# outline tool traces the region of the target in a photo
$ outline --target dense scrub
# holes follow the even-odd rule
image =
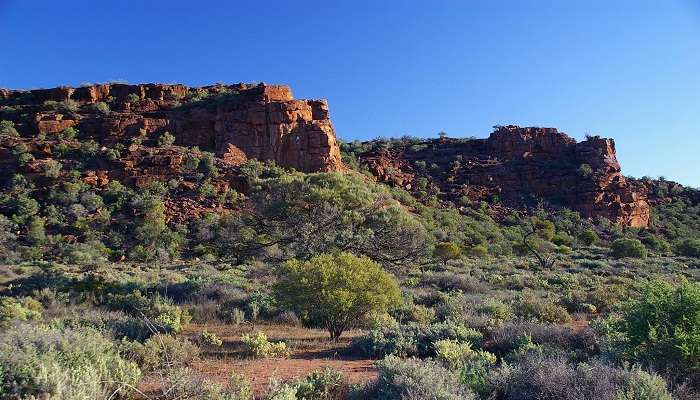
[[[176,183],[155,183],[135,190],[113,181],[103,187],[90,186],[80,180],[80,166],[91,162],[93,143],[65,149],[66,159],[47,168],[40,184],[21,175],[7,176],[0,197],[0,350],[0,398],[78,398],[135,397],[140,382],[156,382],[155,399],[251,399],[252,389],[244,377],[234,376],[225,384],[206,379],[196,369],[198,362],[215,359],[211,354],[236,354],[246,360],[287,357],[294,352],[293,343],[267,336],[262,326],[269,323],[292,327],[323,327],[335,341],[351,327],[365,330],[351,342],[334,342],[339,352],[377,360],[378,379],[363,385],[351,385],[335,371],[317,371],[306,377],[270,383],[265,399],[460,399],[471,398],[516,399],[692,399],[700,389],[700,316],[697,221],[698,209],[692,194],[656,206],[653,227],[643,230],[619,227],[605,220],[586,220],[574,212],[545,205],[522,212],[469,203],[456,207],[429,194],[418,196],[371,181],[356,163],[357,172],[304,174],[251,160],[239,168],[249,186],[245,193],[216,191],[211,179],[218,173],[215,159],[199,152],[192,173],[201,174],[197,196],[227,205],[228,212],[205,212],[193,221],[176,220],[169,208],[184,192]],[[249,330],[236,344],[207,330],[209,325],[244,326]],[[57,144],[70,144],[77,133],[68,131]],[[3,124],[3,135],[13,136],[12,126]],[[173,138],[163,135],[160,145],[169,146]],[[206,327],[192,335],[192,322]]]

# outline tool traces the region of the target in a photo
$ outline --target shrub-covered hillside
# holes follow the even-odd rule
[[[358,157],[344,153],[349,172],[302,173],[252,159],[235,167],[210,154],[174,144],[166,135],[145,138],[140,146],[179,153],[192,162],[191,174],[139,186],[113,181],[97,186],[85,180],[87,167],[110,155],[79,135],[64,135],[49,144],[58,161],[33,174],[22,168],[38,149],[12,146],[12,172],[2,176],[0,254],[0,399],[319,399],[694,399],[700,394],[700,253],[698,192],[670,184],[656,197],[650,195],[653,222],[647,229],[624,227],[603,218],[588,218],[550,201],[536,201],[522,209],[494,201],[465,199],[461,203],[441,194],[427,172],[417,190],[379,183]],[[648,188],[663,188],[664,182],[649,181]]]

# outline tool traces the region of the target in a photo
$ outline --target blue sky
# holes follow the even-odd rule
[[[434,136],[443,129],[451,136],[487,136],[494,124],[512,124],[556,127],[580,140],[587,132],[615,138],[624,173],[633,176],[664,176],[698,188],[700,181],[700,0],[478,1],[313,1],[40,1],[0,0],[0,87],[33,88],[121,79],[131,82],[179,82],[191,85],[259,81],[290,84],[297,98],[328,98],[338,135],[347,140],[403,135]]]

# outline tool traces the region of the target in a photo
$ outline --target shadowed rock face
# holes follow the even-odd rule
[[[282,166],[306,172],[333,171],[341,169],[340,154],[333,127],[330,121],[327,103],[323,100],[295,100],[288,85],[251,85],[245,84],[189,88],[182,85],[150,84],[135,85],[119,84],[104,84],[77,88],[65,87],[25,91],[0,90],[0,100],[21,107],[22,111],[30,114],[29,119],[17,121],[18,130],[25,135],[58,133],[71,126],[80,130],[81,136],[94,138],[103,145],[109,145],[130,137],[170,131],[176,138],[176,145],[197,146],[221,156],[232,151],[241,153],[238,157],[273,160]],[[46,111],[46,101],[61,102],[70,101],[81,107],[77,112]],[[107,101],[112,111],[107,115],[90,111],[89,105]]]
[[[617,160],[614,140],[594,137],[579,143],[553,128],[520,127],[511,125],[497,128],[488,139],[461,140],[455,139],[441,139],[427,142],[427,148],[418,151],[402,150],[382,151],[361,155],[361,159],[379,179],[415,191],[416,180],[421,173],[415,169],[415,161],[423,161],[428,165],[435,164],[438,168],[429,169],[428,175],[446,197],[453,200],[465,196],[471,200],[491,200],[496,196],[505,204],[518,207],[535,198],[541,198],[570,207],[587,217],[605,217],[618,224],[644,228],[649,223],[650,209],[646,199],[646,190],[623,177]]]

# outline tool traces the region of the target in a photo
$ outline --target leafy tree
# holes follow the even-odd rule
[[[337,340],[345,330],[365,320],[371,314],[384,313],[390,308],[400,304],[401,296],[398,284],[393,276],[382,269],[380,265],[366,257],[359,257],[347,252],[332,254],[324,254],[314,257],[307,261],[292,260],[282,264],[278,271],[278,281],[274,287],[277,299],[284,306],[296,312],[308,325],[322,327],[329,331],[331,339]]]
[[[307,259],[316,254],[343,251],[364,255],[380,263],[397,267],[411,266],[424,258],[429,239],[425,228],[416,217],[399,204],[383,186],[368,183],[360,176],[336,173],[306,174],[285,172],[276,168],[265,167],[259,172],[260,178],[254,179],[251,196],[255,209],[223,218],[216,243],[224,252],[246,256],[261,256],[271,258],[275,261],[284,261],[294,258]]]
[[[457,259],[461,254],[461,248],[456,244],[452,242],[442,242],[435,245],[435,248],[433,253],[434,257],[440,259],[446,265],[448,260]]]

